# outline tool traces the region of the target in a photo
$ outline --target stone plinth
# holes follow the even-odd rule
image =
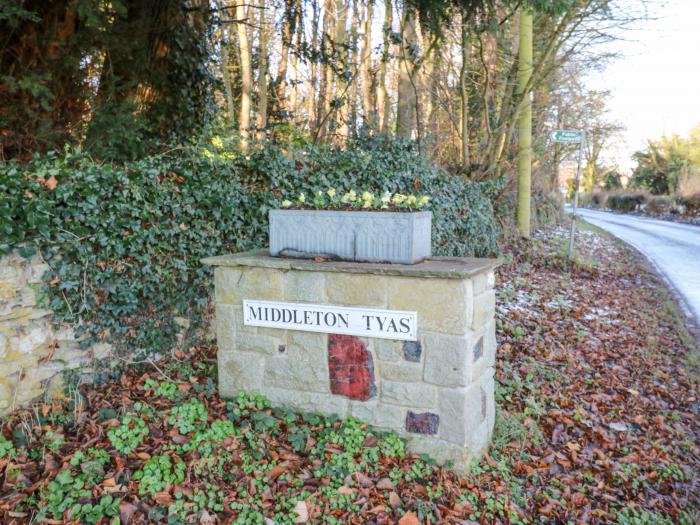
[[[308,260],[271,257],[260,251],[205,259],[204,263],[215,266],[216,306],[220,392],[223,397],[233,397],[241,390],[257,390],[279,405],[343,417],[355,416],[378,428],[395,431],[407,439],[411,451],[428,454],[441,463],[451,462],[462,472],[488,443],[493,429],[495,412],[493,367],[496,348],[494,314],[494,260],[467,258],[433,258],[414,265],[337,262],[316,262]],[[324,333],[246,325],[244,321],[244,301],[261,301],[416,312],[416,341],[331,333]]]

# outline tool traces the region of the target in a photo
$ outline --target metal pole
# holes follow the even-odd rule
[[[585,132],[581,131],[581,138],[579,144],[579,149],[577,173],[575,181],[575,190],[573,203],[571,229],[568,255],[569,259],[573,260],[574,253],[575,235],[576,221],[577,215],[578,197],[580,182],[583,151],[585,136]]]

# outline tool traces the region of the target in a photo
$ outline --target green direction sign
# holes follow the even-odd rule
[[[554,130],[550,136],[552,141],[556,142],[571,143],[578,143],[582,141],[583,137],[583,131],[577,130]]]

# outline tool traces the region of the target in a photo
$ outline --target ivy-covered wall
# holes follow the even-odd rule
[[[72,326],[83,347],[106,342],[134,356],[168,351],[182,337],[202,326],[212,290],[212,272],[200,263],[203,257],[265,246],[267,242],[267,211],[285,199],[333,186],[340,192],[353,189],[430,194],[433,214],[433,252],[439,255],[487,255],[495,253],[499,231],[490,199],[498,183],[468,183],[435,167],[409,143],[378,137],[362,140],[343,150],[309,144],[257,147],[244,156],[234,146],[216,137],[203,145],[172,148],[168,153],[119,164],[96,161],[83,151],[71,150],[39,156],[27,163],[9,162],[0,165],[0,254],[18,253],[27,258],[39,253],[48,266],[44,279],[42,307],[54,312],[54,321]]]

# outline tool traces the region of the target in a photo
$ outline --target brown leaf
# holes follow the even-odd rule
[[[398,524],[401,525],[420,525],[420,523],[416,515],[412,512],[408,512],[399,520]]]
[[[273,481],[283,474],[289,470],[286,466],[276,465],[278,466],[273,467],[268,474],[268,477]]]
[[[53,190],[56,188],[57,184],[57,179],[53,175],[46,181],[45,185],[49,190]]]
[[[173,499],[169,492],[163,491],[155,494],[153,498],[159,505],[166,506],[170,505],[172,503]]]
[[[390,505],[394,510],[402,505],[402,501],[401,499],[396,492],[392,491],[389,495],[389,501]]]
[[[120,513],[120,517],[122,525],[129,525],[137,509],[135,505],[125,501],[121,501],[119,509]]]
[[[376,488],[380,490],[393,490],[394,486],[393,482],[388,478],[382,478],[376,483]]]
[[[355,477],[358,484],[363,488],[370,488],[374,486],[374,482],[365,474],[359,471],[355,472]]]
[[[307,506],[306,502],[302,500],[303,501],[298,501],[294,508],[294,512],[297,514],[297,518],[295,518],[294,522],[304,524],[302,523],[307,523],[309,519],[309,515]]]

